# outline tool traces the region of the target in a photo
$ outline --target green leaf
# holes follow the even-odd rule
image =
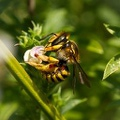
[[[112,58],[110,60],[106,66],[103,77],[103,81],[105,79],[112,74],[118,70],[120,70],[120,53],[116,55]]]
[[[120,39],[118,37],[114,37],[110,39],[109,38],[108,44],[116,48],[118,48],[116,47],[120,48]]]
[[[110,34],[111,33],[113,35],[114,35],[120,38],[120,27],[112,26],[105,24],[104,25]]]
[[[100,43],[99,42],[95,40],[91,40],[89,46],[87,48],[88,50],[99,54],[103,54],[103,52],[104,52],[102,47]]]
[[[41,38],[42,26],[38,25],[40,24],[35,24],[32,20],[33,28],[32,29],[30,28],[29,27],[28,32],[22,31],[21,35],[18,37],[17,37],[19,41],[19,43],[15,45],[19,45],[24,48],[25,48],[29,47],[28,48],[36,45],[40,45],[41,42],[38,40]]]
[[[5,103],[0,105],[0,120],[8,120],[11,115],[16,111],[18,107],[18,103],[12,102],[14,103],[9,103],[11,102],[7,103],[8,104]]]
[[[47,16],[45,21],[44,30],[43,28],[44,33],[51,33],[51,31],[54,32],[63,30],[72,31],[73,29],[73,27],[69,25],[67,25],[67,21],[66,16],[67,18],[67,13],[66,9],[56,9],[58,10],[53,9],[55,10],[50,10],[47,14]],[[58,19],[55,19],[56,18]]]
[[[85,98],[81,100],[79,99],[71,99],[68,101],[66,103],[61,109],[61,113],[63,114],[68,111],[70,110],[79,104],[84,102],[88,99]]]

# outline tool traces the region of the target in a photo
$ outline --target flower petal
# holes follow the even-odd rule
[[[35,57],[36,54],[39,55],[45,54],[44,48],[46,47],[43,46],[36,46],[32,48],[30,52],[31,57],[35,58],[36,56]]]
[[[23,58],[25,62],[29,61],[30,57],[30,51],[32,50],[27,50],[24,54]]]

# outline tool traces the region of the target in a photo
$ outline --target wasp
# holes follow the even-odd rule
[[[49,82],[60,82],[66,80],[64,79],[70,75],[70,73],[68,67],[65,60],[59,60],[53,57],[49,56],[47,56],[45,55],[44,46],[36,46],[34,47],[30,50],[26,51],[24,55],[24,61],[28,64],[32,66],[41,71],[41,72],[45,79]]]
[[[74,81],[74,85],[75,87],[76,77],[77,75],[78,77],[78,78],[81,84],[85,84],[89,87],[90,87],[90,83],[86,74],[79,63],[80,58],[79,56],[79,52],[77,44],[71,40],[69,40],[70,34],[69,34],[66,32],[61,32],[56,34],[54,33],[53,32],[53,36],[49,39],[47,44],[45,46],[45,51],[52,51],[56,53],[56,58],[59,60],[67,61],[67,63],[72,63],[73,65],[73,73]]]
[[[90,84],[88,78],[86,74],[79,63],[80,59],[78,47],[75,42],[74,42],[71,40],[69,40],[70,34],[69,34],[65,32],[61,32],[59,33],[52,33],[48,35],[47,36],[47,37],[51,35],[52,35],[45,46],[42,50],[36,49],[40,51],[36,52],[35,52],[33,56],[38,59],[37,60],[37,61],[41,61],[41,63],[34,61],[27,61],[28,64],[32,66],[41,71],[44,77],[49,81],[57,82],[65,80],[65,78],[69,76],[70,74],[67,64],[68,63],[72,63],[73,65],[73,69],[74,85],[75,87],[76,77],[77,76],[81,84],[86,84],[89,88],[90,86]],[[55,57],[47,56],[46,53],[49,52],[55,52],[56,54],[56,56]],[[45,36],[43,39],[46,38]],[[41,53],[43,54],[38,54]],[[42,52],[43,51],[45,52]]]

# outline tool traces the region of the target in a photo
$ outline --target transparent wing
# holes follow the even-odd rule
[[[76,72],[73,74],[77,74],[77,72],[79,76],[79,80],[81,84],[86,84],[89,88],[90,86],[90,82],[89,82],[87,74],[86,74],[80,65],[77,61],[73,55],[74,65],[74,70],[75,68],[74,72]]]
[[[90,86],[90,82],[89,82],[87,74],[86,74],[78,62],[77,64],[78,73],[79,75],[79,79],[81,84],[86,84],[89,88]]]

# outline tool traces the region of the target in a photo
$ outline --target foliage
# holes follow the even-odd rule
[[[38,23],[36,26],[33,21],[32,23],[33,25],[33,30],[30,28],[29,27],[28,33],[24,31],[22,31],[22,34],[19,38],[18,36],[19,44],[16,45],[20,45],[22,47],[27,48],[32,47],[36,45],[39,45],[39,41],[37,40],[41,39],[40,37],[41,35],[42,27],[40,27]]]
[[[117,71],[120,69],[120,53],[119,53],[112,58],[111,59],[108,63],[105,69],[103,79],[106,79],[108,76]],[[112,34],[119,38],[120,38],[120,28],[118,27],[113,26],[105,25],[106,29]]]
[[[15,56],[29,74],[35,84],[49,100],[48,102],[52,103],[67,120],[91,120],[95,119],[100,120],[119,120],[120,116],[119,111],[120,107],[120,76],[119,72],[120,55],[120,21],[120,11],[119,7],[120,5],[117,0],[112,1],[88,0],[67,0],[66,2],[62,0],[38,0],[34,0],[31,4],[31,0],[25,1],[14,0],[10,1],[4,0],[0,0],[0,38],[4,43],[8,38],[7,45],[9,45],[13,42],[12,46],[7,46],[10,48],[18,48],[16,49],[12,50],[16,52]],[[48,83],[41,78],[41,74],[33,68],[22,63],[23,59],[23,55],[25,51],[35,45],[44,44],[45,41],[38,42],[41,38],[53,32],[54,34],[61,31],[66,31],[71,33],[70,39],[74,40],[80,48],[80,63],[85,72],[88,74],[91,84],[91,88],[87,88],[86,86],[79,84],[79,81],[77,81],[75,89],[75,93],[73,95],[72,79],[72,75],[64,82],[57,85],[53,83]],[[49,119],[46,114],[42,112],[37,103],[25,92],[23,88],[6,69],[3,65],[4,63],[1,58],[1,53],[0,56],[0,119],[11,120],[19,120],[23,119],[26,120]],[[70,72],[72,72],[71,65],[70,67]]]

